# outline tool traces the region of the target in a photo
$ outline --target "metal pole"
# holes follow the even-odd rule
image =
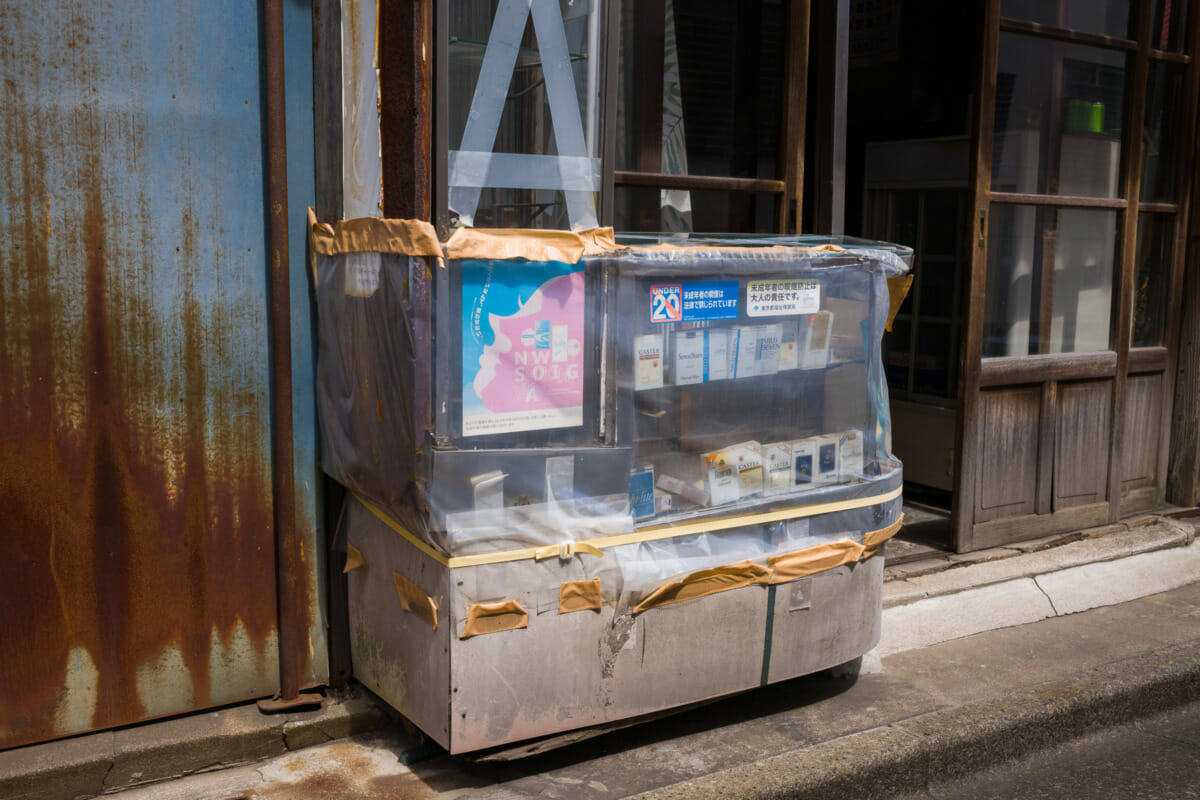
[[[287,170],[284,61],[281,0],[264,0],[268,166],[268,195],[271,313],[273,500],[279,651],[280,697],[259,701],[260,712],[273,713],[322,703],[321,695],[299,693],[304,618],[300,606],[304,566],[295,523],[293,449],[291,337],[290,324],[290,274],[288,257]]]

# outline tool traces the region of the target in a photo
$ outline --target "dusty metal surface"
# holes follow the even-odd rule
[[[0,631],[0,748],[271,693],[277,688],[277,637],[270,481],[270,423],[259,23],[254,3],[222,2],[58,2],[0,5],[0,224],[6,232],[0,254]],[[303,581],[303,606],[313,618],[312,581]],[[313,643],[304,641],[303,669]]]

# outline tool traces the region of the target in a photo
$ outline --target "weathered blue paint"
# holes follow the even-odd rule
[[[315,368],[316,334],[311,300],[312,288],[308,267],[306,220],[307,209],[315,204],[312,0],[283,0],[287,109],[289,229],[289,260],[291,268],[294,482],[296,489],[296,518],[298,531],[310,553],[310,636],[313,644],[306,677],[310,683],[324,683],[328,676],[328,652],[325,633],[324,570],[326,556],[321,472],[317,452],[317,422],[315,400]]]
[[[238,0],[53,0],[0,5],[0,223],[6,238],[0,253],[0,631],[0,748],[271,693],[278,681],[270,468],[270,416],[261,23],[257,4]],[[310,25],[308,3],[288,0],[286,7],[293,220],[292,244],[298,509],[310,568],[308,677],[320,681],[326,669],[317,578],[321,552],[314,501],[316,467],[311,375],[312,353],[300,211],[312,198]]]

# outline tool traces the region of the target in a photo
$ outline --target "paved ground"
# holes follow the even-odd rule
[[[1200,698],[1200,583],[1181,588],[1130,602],[977,635],[885,657],[879,671],[851,680],[820,676],[799,679],[516,762],[492,764],[439,755],[405,767],[414,743],[398,728],[321,745],[258,764],[123,792],[121,800],[229,800],[240,797],[263,798],[615,798],[645,793],[645,797],[877,797],[932,790],[930,782],[1052,746],[1096,728],[1132,720]]]
[[[1152,798],[1156,800],[1200,800],[1200,704],[1191,704],[1133,724],[1106,730],[1027,758],[1001,765],[969,778],[937,783],[928,790],[910,795],[904,800],[1046,800],[1106,798]]]

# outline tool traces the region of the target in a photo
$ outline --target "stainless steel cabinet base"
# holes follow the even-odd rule
[[[353,663],[356,677],[450,752],[461,753],[650,714],[806,674],[850,661],[871,649],[880,639],[882,555],[788,583],[745,587],[633,614],[614,615],[615,604],[607,601],[601,610],[559,614],[557,602],[546,603],[547,591],[563,581],[578,580],[577,564],[559,559],[451,569],[426,556],[351,498],[343,526],[366,563],[348,575]],[[494,583],[501,569],[511,574],[509,597],[521,599],[528,612],[528,627],[459,639],[469,604],[462,587]],[[439,610],[436,629],[400,608],[393,573],[414,584],[431,597]]]

